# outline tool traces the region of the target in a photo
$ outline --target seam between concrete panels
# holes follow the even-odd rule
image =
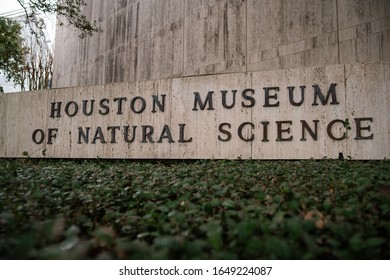
[[[343,68],[343,73],[344,91],[344,115],[347,119],[348,118],[347,111],[347,106],[348,102],[347,99],[348,95],[347,94],[347,83],[346,70],[346,66],[344,63]],[[351,156],[351,153],[349,143],[351,141],[346,141],[346,155],[344,156]]]
[[[245,3],[245,72],[248,72],[248,0],[246,0]]]
[[[339,65],[340,63],[340,45],[339,24],[339,15],[338,4],[338,0],[336,0],[336,20],[337,42],[337,61]],[[345,70],[344,73],[345,75]]]
[[[180,75],[184,76],[185,74],[185,34],[186,28],[185,30],[186,17],[185,19],[186,13],[186,4],[187,0],[184,0],[183,11],[183,21],[182,26],[183,24],[182,31],[182,65],[182,74]]]

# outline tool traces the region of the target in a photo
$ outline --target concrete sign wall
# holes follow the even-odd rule
[[[170,158],[181,159],[188,158],[297,159],[350,157],[354,159],[381,159],[390,157],[390,119],[389,115],[390,63],[342,65],[310,68],[202,76],[85,87],[66,88],[48,91],[0,95],[0,157],[101,158]]]

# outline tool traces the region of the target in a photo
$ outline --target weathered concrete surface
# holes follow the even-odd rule
[[[32,157],[77,158],[173,158],[177,159],[198,158],[224,158],[285,159],[338,158],[341,152],[345,158],[362,159],[381,159],[390,157],[390,97],[390,61],[382,63],[339,65],[242,73],[232,73],[192,77],[57,89],[48,91],[0,95],[0,157],[21,157],[25,155]],[[161,103],[161,108],[152,96]],[[41,142],[42,132],[46,137]]]
[[[159,79],[209,74],[297,68],[303,67],[390,61],[390,0],[298,0],[294,1],[282,0],[217,0],[201,1],[185,0],[146,0],[118,1],[104,0],[96,1],[88,0],[86,12],[90,20],[96,20],[103,31],[90,38],[82,40],[77,37],[77,33],[63,27],[58,29],[56,40],[56,55],[54,59],[54,87],[80,86]]]

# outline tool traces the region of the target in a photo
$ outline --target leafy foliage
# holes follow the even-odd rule
[[[52,54],[45,45],[46,40],[44,30],[44,21],[42,15],[48,14],[57,16],[58,23],[62,25],[66,22],[77,30],[80,38],[90,36],[95,32],[100,31],[95,22],[89,21],[83,12],[83,8],[87,4],[82,0],[30,0],[26,1],[22,0],[17,0],[23,9],[26,17],[26,23],[30,28],[30,32],[33,38],[26,41],[26,46],[23,45],[23,40],[20,33],[21,29],[20,24],[13,20],[0,17],[0,70],[6,75],[7,81],[13,80],[15,84],[20,85],[23,91],[27,81],[29,90],[34,90],[48,88],[52,73]],[[0,86],[0,93],[4,89]]]
[[[42,20],[39,16],[41,13],[46,14],[55,14],[58,16],[59,24],[63,26],[63,18],[69,25],[74,27],[80,32],[79,37],[83,38],[86,36],[91,36],[95,32],[99,30],[95,22],[90,22],[87,18],[83,12],[83,7],[87,4],[82,0],[30,0],[26,1],[22,0],[17,0],[24,10],[27,18],[27,21],[31,28],[31,32],[39,34],[36,31],[41,29],[40,27],[42,24]]]
[[[124,161],[64,161],[28,160],[0,160],[0,257],[9,259],[172,259],[390,259],[390,161],[356,161],[216,161],[212,160],[184,162],[176,161],[152,162]]]
[[[24,58],[23,41],[20,35],[20,31],[21,27],[20,24],[13,20],[0,17],[0,69],[5,75],[7,80],[13,79],[16,83],[20,82],[21,77],[20,72],[20,65],[23,64]],[[2,88],[0,88],[0,92],[2,92]]]
[[[20,69],[21,73],[21,80],[20,84],[21,88],[21,91],[25,91],[26,89],[30,91],[36,90],[47,89],[51,87],[52,72],[53,66],[53,51],[50,45],[47,40],[47,34],[41,30],[42,35],[38,38],[32,34],[28,35],[25,31],[25,36],[23,44],[25,51],[25,56],[24,63]]]

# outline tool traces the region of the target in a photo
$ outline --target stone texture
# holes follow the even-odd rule
[[[27,153],[30,157],[77,158],[172,158],[176,159],[201,158],[284,159],[337,158],[341,152],[345,158],[362,159],[381,159],[390,157],[390,99],[388,93],[390,89],[390,62],[339,65],[225,74],[131,82],[67,88],[38,92],[6,94],[0,95],[0,157],[21,157]],[[314,86],[318,86],[325,98],[333,83],[338,104],[333,104],[332,95],[323,105],[319,98],[315,102]],[[46,135],[45,141],[39,144],[33,143],[32,136],[36,129],[41,129]],[[289,98],[289,87],[294,87],[294,103],[301,100],[301,86],[305,86],[302,105],[293,104]],[[161,103],[165,95],[165,107],[163,111],[153,105],[152,95],[157,96]],[[130,141],[135,128],[134,142],[127,143],[123,136],[128,125]],[[60,118],[51,108],[54,102],[61,102]],[[48,131],[53,128],[58,129],[52,143],[48,143]],[[205,108],[195,105],[195,92],[199,93],[201,103],[205,102]],[[83,114],[83,101],[87,106],[84,112],[88,112],[94,99],[94,110],[90,116]],[[307,128],[303,131],[303,120],[314,133],[317,124],[316,140]],[[212,105],[205,100],[211,91]],[[87,143],[83,140],[80,128],[87,137]],[[79,112],[72,117],[76,104]],[[226,94],[225,105],[222,98],[224,90]],[[360,130],[356,124],[356,119],[360,119]]]
[[[3,156],[21,156],[24,150],[36,157],[43,157],[42,151],[52,157],[171,158],[239,158],[284,159],[338,157],[338,153],[360,159],[381,159],[389,157],[389,123],[390,0],[214,0],[204,1],[182,0],[143,0],[97,1],[87,0],[86,15],[92,20],[96,20],[102,31],[89,38],[79,39],[76,31],[63,27],[58,27],[53,83],[59,89],[37,96],[30,94],[23,97],[3,95],[0,99],[0,124],[8,133],[0,133],[0,151]],[[128,105],[122,115],[112,114],[108,117],[97,114],[94,118],[47,118],[49,108],[42,108],[53,100],[75,100],[79,103],[86,99],[111,99],[123,96],[130,99],[140,95],[148,101],[146,112],[139,114],[130,112]],[[139,134],[142,125],[152,125],[156,130],[153,135],[154,142],[165,125],[169,125],[175,143],[147,143],[140,143],[140,133],[135,144],[77,144],[74,139],[79,127],[88,127],[96,131],[96,126],[118,125],[123,126],[137,124]],[[45,131],[51,127],[62,126],[67,133],[55,140],[57,144],[38,147],[31,143],[32,124],[41,124]],[[340,105],[312,105],[313,85],[317,84],[326,93],[330,83],[336,83]],[[214,92],[214,110],[193,110],[194,92],[199,92],[204,99],[209,90]],[[299,108],[288,103],[288,87],[295,87],[297,98],[301,85],[305,85],[305,102]],[[277,93],[278,108],[264,107],[265,87],[279,86]],[[150,97],[154,94],[167,97],[165,112],[150,113]],[[230,99],[236,90],[236,106],[232,109],[221,108],[221,92],[225,89]],[[302,140],[302,120],[307,121],[307,127],[318,126],[318,140],[313,140],[306,128],[306,140]],[[251,101],[240,94],[246,89],[254,89],[256,106],[249,108],[238,105]],[[184,124],[194,142],[178,143],[180,124]],[[355,140],[358,128],[355,120],[360,118],[363,136],[373,134],[373,139]],[[328,124],[334,119],[338,120],[329,130],[337,137],[345,134],[346,140],[329,139]],[[25,112],[10,109],[20,103],[29,105]],[[278,128],[285,137],[293,136],[291,141],[278,140]],[[36,107],[43,116],[28,118],[25,114],[34,115]],[[263,141],[266,120],[269,142]],[[227,130],[231,135],[231,141],[217,140],[228,135]],[[221,123],[230,123],[222,127],[226,132],[217,131]],[[246,142],[253,135],[256,139]],[[345,126],[351,126],[347,132]]]
[[[215,0],[211,1],[169,0],[95,1],[87,0],[86,13],[91,20],[96,20],[103,31],[89,38],[79,39],[76,32],[64,27],[58,28],[53,82],[54,87],[78,86],[147,80],[221,73],[296,68],[310,66],[321,66],[338,64],[389,61],[390,2],[386,0],[299,0],[295,1],[279,0]]]
[[[390,97],[388,93],[390,89],[390,73],[388,64],[357,64],[345,66],[345,73],[346,77],[353,77],[346,80],[346,92],[350,94],[346,108],[347,116],[351,121],[355,118],[365,115],[372,117],[373,122],[366,121],[362,122],[363,126],[370,126],[370,130],[362,130],[362,136],[368,136],[373,133],[373,141],[369,140],[354,141],[348,141],[348,154],[353,158],[357,157],[370,158],[373,154],[377,154],[379,158],[389,158],[390,144],[390,116],[389,112],[390,106]],[[349,134],[350,139],[352,140],[354,136]]]

